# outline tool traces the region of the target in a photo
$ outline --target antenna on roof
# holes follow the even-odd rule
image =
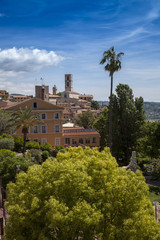
[[[42,81],[42,85],[44,85],[44,80],[41,76],[40,80]]]

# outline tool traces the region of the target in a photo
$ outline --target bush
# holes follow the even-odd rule
[[[14,150],[18,152],[22,150],[23,144],[23,138],[19,136],[15,136],[14,138],[14,142],[15,146],[14,144]]]
[[[64,153],[66,150],[66,148],[65,147],[60,145],[56,145],[54,150],[52,152],[52,156],[55,157],[56,157],[59,151]]]
[[[1,138],[0,141],[0,149],[4,149],[13,150],[14,148],[14,139],[8,138]]]
[[[149,165],[148,163],[145,168],[146,172],[146,173],[151,175],[153,180],[159,179],[160,177],[160,160],[158,159],[154,159],[156,160],[152,160]]]
[[[42,159],[43,163],[46,159],[48,159],[49,156],[49,152],[47,151],[43,151],[42,154]]]
[[[51,152],[52,150],[52,145],[46,142],[47,143],[45,143],[41,145],[40,144],[40,148],[42,151],[46,151]]]
[[[0,136],[0,140],[2,138],[8,138],[13,139],[13,137],[9,134],[4,133]]]
[[[30,155],[31,153],[31,161],[35,163],[41,164],[42,162],[42,151],[38,149],[31,149],[27,152],[29,152]]]
[[[3,187],[7,187],[6,186],[10,181],[15,182],[16,176],[20,171],[24,171],[26,172],[29,166],[33,165],[33,164],[28,162],[23,158],[25,157],[17,157],[15,153],[9,150],[3,149],[1,150],[0,151],[0,175],[2,178],[2,183]]]
[[[40,149],[39,143],[35,141],[31,142],[32,141],[28,141],[27,143],[26,141],[26,149]]]

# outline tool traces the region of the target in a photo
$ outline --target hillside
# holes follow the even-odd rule
[[[144,102],[144,106],[146,118],[146,120],[160,120],[160,102]],[[108,104],[108,101],[98,101],[101,106],[106,105],[104,104]]]
[[[146,116],[146,120],[160,120],[160,102],[144,102],[144,107]]]

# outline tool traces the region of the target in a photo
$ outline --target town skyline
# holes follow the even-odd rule
[[[143,96],[144,101],[151,101],[160,102],[159,92],[160,88],[160,80],[159,82],[160,70],[159,66],[160,60],[160,48],[159,44],[160,36],[160,30],[159,26],[160,16],[160,2],[157,0],[133,0],[129,1],[123,0],[115,0],[111,2],[107,0],[93,1],[89,0],[78,3],[72,0],[62,1],[57,2],[48,0],[28,0],[24,2],[20,1],[2,0],[0,12],[0,28],[1,32],[0,41],[0,79],[1,89],[5,89],[10,93],[16,93],[28,95],[34,95],[34,86],[42,84],[41,78],[44,78],[43,85],[49,85],[50,89],[56,84],[59,93],[64,91],[64,74],[73,74],[73,90],[81,93],[92,94],[95,100],[104,101],[108,101],[110,90],[110,82],[109,73],[104,71],[104,67],[99,64],[104,51],[114,46],[117,53],[124,52],[124,56],[122,56],[122,70],[114,74],[114,90],[119,83],[127,84],[132,88],[135,97]]]

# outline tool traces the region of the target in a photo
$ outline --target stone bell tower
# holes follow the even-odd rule
[[[73,87],[72,74],[65,74],[65,91],[73,91]]]

